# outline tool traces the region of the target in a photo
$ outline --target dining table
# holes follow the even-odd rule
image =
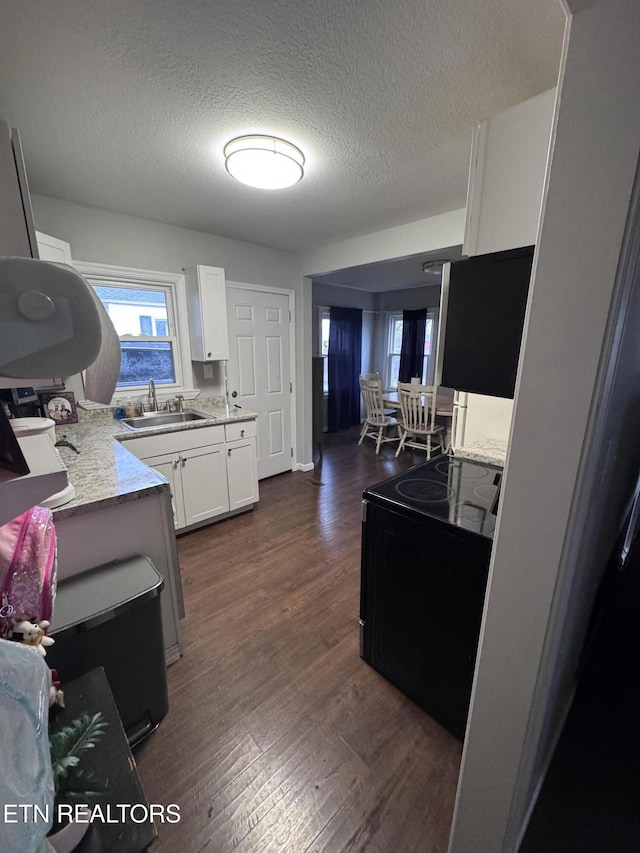
[[[436,416],[453,417],[454,404],[453,397],[446,395],[436,395]],[[389,390],[391,391],[383,391],[383,403],[385,408],[400,410],[400,405],[399,396],[397,391]]]
[[[437,394],[436,399],[436,405],[435,416],[447,419],[445,426],[445,452],[449,452],[451,448],[452,438],[452,424],[454,412],[454,401],[452,397],[448,395]],[[396,409],[399,415],[401,409],[398,392],[393,390],[383,391],[382,399],[385,409]]]

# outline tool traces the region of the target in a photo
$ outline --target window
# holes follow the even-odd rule
[[[191,381],[187,385],[183,380],[182,364],[189,364],[188,332],[180,336],[180,319],[178,312],[179,305],[186,317],[186,309],[182,276],[91,264],[77,264],[78,271],[87,279],[105,308],[120,339],[122,363],[115,393],[145,393],[150,379],[171,394],[191,388]]]
[[[140,333],[147,335],[152,335],[152,317],[147,315],[140,315],[139,319],[140,321]],[[99,288],[94,288],[97,290]]]
[[[328,360],[329,344],[330,322],[330,313],[328,309],[322,309],[320,315],[321,319],[320,340],[320,355],[324,358],[323,371],[323,390],[324,394],[328,394]]]
[[[387,388],[397,388],[400,360],[403,325],[402,314],[389,314],[388,336],[387,383]],[[431,357],[432,353],[432,342],[435,335],[435,313],[429,310],[426,321],[424,349],[423,368],[421,379],[422,384],[433,384],[435,366]]]
[[[389,319],[389,334],[388,357],[387,388],[396,388],[398,380],[403,326],[402,315],[392,315]]]

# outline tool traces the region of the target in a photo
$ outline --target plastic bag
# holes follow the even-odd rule
[[[0,640],[0,754],[2,758],[2,772],[0,776],[0,850],[4,853],[35,853],[51,827],[53,812],[53,781],[51,769],[48,734],[49,698],[51,674],[42,657],[20,643]]]

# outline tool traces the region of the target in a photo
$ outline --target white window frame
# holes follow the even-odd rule
[[[403,313],[396,311],[387,313],[387,331],[386,364],[385,387],[395,390],[397,386],[392,384],[391,378],[393,373],[392,367],[394,358],[400,358],[400,353],[392,353],[394,321],[403,319]],[[437,346],[438,320],[438,310],[430,307],[427,311],[427,321],[431,319],[431,352],[428,357],[427,371],[426,379],[424,376],[425,372],[424,359],[423,360],[423,374],[422,381],[426,381],[426,384],[433,384],[433,382],[429,382],[429,373],[433,377],[435,374],[435,350]]]
[[[398,386],[392,384],[393,366],[393,361],[395,357],[400,358],[400,353],[393,353],[392,350],[393,349],[394,325],[397,320],[402,320],[402,312],[389,312],[387,315],[387,335],[386,358],[386,364],[385,387],[390,389],[394,389]]]
[[[158,398],[162,399],[172,397],[179,393],[187,395],[194,390],[192,376],[185,280],[183,274],[179,274],[85,262],[74,262],[73,267],[92,284],[137,289],[163,290],[167,295],[167,312],[170,334],[166,336],[122,336],[121,341],[172,341],[176,382],[171,384],[163,384],[157,388]],[[141,396],[147,392],[148,384],[137,386],[116,386],[112,403],[123,397]]]
[[[318,344],[319,355],[323,358],[323,394],[326,398],[328,395],[328,352],[326,356],[322,351],[322,330],[323,322],[326,318],[330,322],[330,307],[319,307],[318,311],[319,315]]]

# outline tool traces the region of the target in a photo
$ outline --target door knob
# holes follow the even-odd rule
[[[231,395],[234,399],[235,398],[238,396],[238,392],[234,390]]]

